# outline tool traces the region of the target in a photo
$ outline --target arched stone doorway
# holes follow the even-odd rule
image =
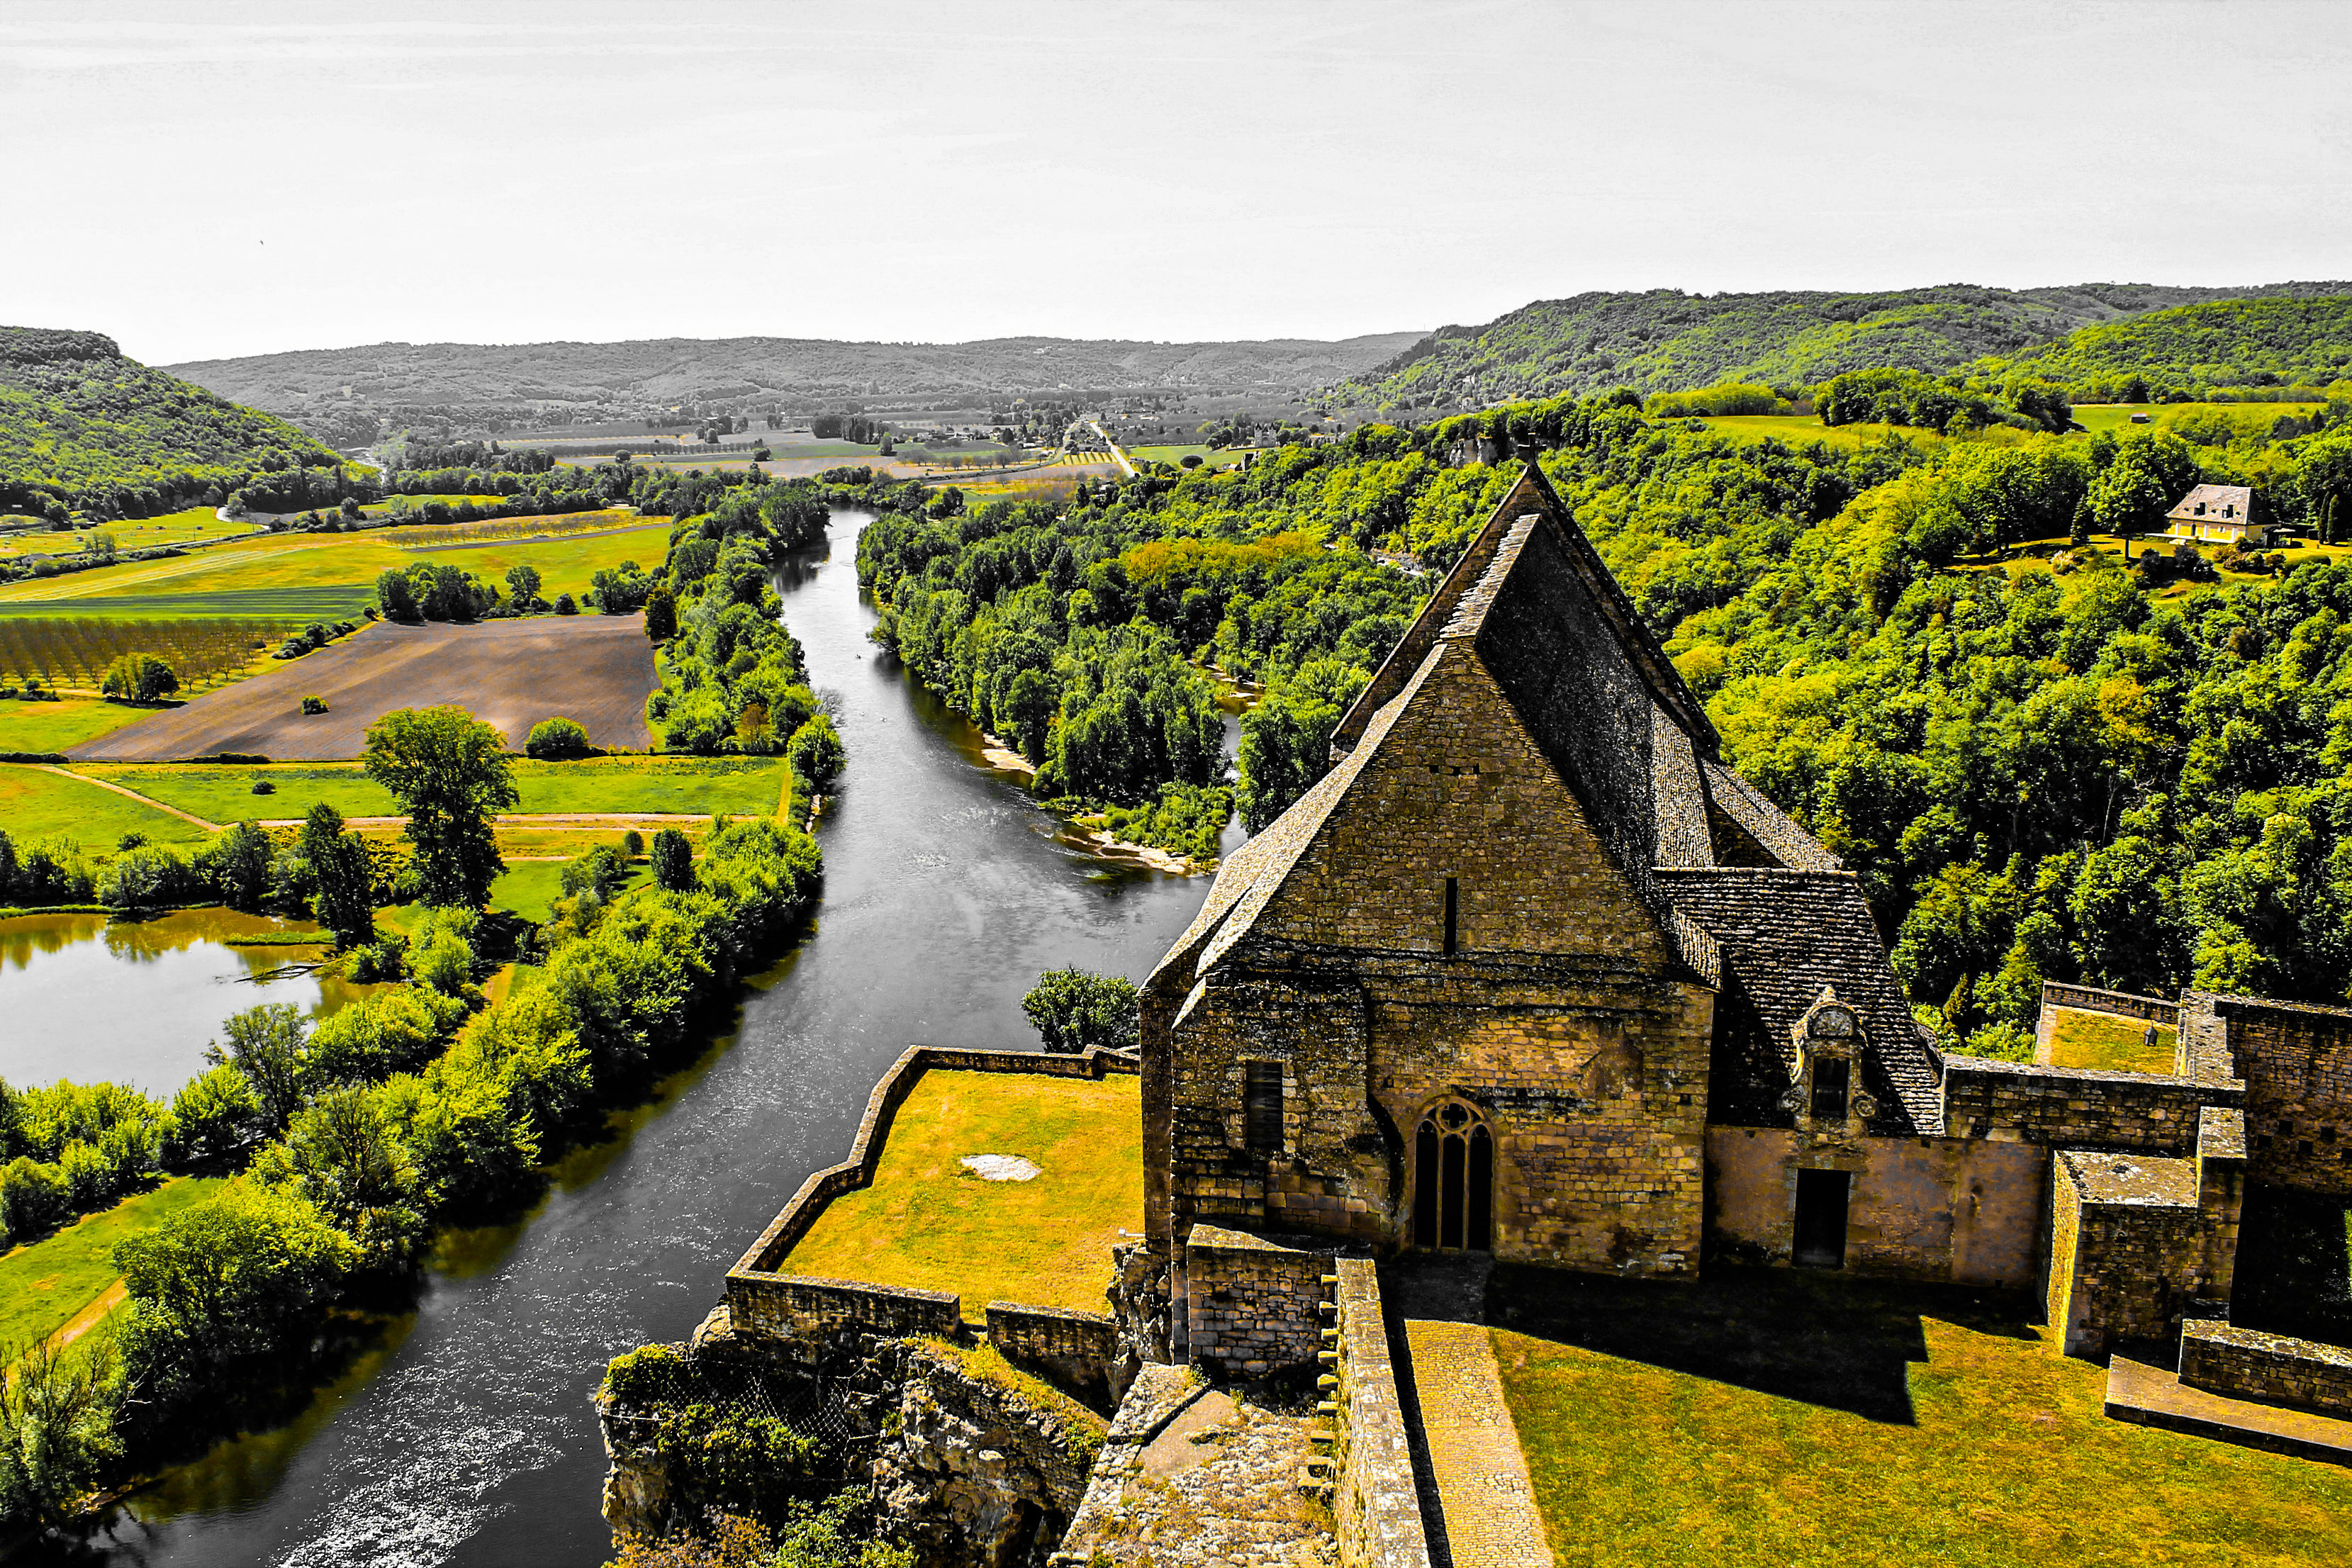
[[[1493,1243],[1494,1139],[1482,1113],[1467,1101],[1451,1096],[1428,1108],[1421,1119],[1414,1137],[1414,1192],[1412,1243],[1416,1247],[1443,1250],[1491,1251]]]

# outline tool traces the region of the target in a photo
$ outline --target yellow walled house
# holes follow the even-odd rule
[[[2253,494],[2250,487],[2199,484],[2179,500],[2168,513],[2168,536],[2203,542],[2233,543],[2248,548],[2267,548],[2272,540],[2269,525],[2256,521]]]

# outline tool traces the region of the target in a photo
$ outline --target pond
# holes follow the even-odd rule
[[[81,1082],[112,1080],[167,1100],[204,1068],[203,1054],[229,1016],[261,1003],[290,1003],[316,1015],[333,1011],[353,994],[337,982],[322,983],[309,971],[324,949],[307,945],[229,946],[233,941],[317,930],[313,925],[216,908],[174,911],[146,921],[110,921],[101,914],[37,914],[0,920],[0,1016],[8,1021],[0,1055],[0,1077],[18,1088],[69,1078]]]
[[[1176,877],[1084,854],[1009,775],[986,766],[984,738],[927,695],[866,638],[875,615],[855,584],[856,513],[835,512],[831,545],[778,576],[786,615],[819,690],[836,697],[851,766],[817,830],[827,858],[824,902],[812,934],[746,991],[737,1028],[666,1085],[656,1101],[614,1118],[609,1141],[570,1155],[535,1211],[511,1226],[445,1237],[416,1310],[293,1426],[226,1445],[144,1493],[97,1549],[109,1562],[184,1565],[481,1564],[594,1568],[612,1555],[598,1501],[605,1461],[589,1398],[609,1357],[648,1342],[683,1340],[722,1294],[724,1272],[811,1172],[845,1156],[875,1080],[908,1044],[1035,1049],[1019,1002],[1042,970],[1069,963],[1141,978],[1200,909],[1210,879]]]

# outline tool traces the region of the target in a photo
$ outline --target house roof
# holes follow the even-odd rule
[[[2251,487],[2199,483],[2182,497],[2167,514],[2168,521],[2199,522],[2209,525],[2221,523],[2252,524],[2253,493]]]

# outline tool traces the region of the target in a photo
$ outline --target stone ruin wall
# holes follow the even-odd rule
[[[2069,1354],[2099,1356],[2118,1341],[2165,1339],[2191,1303],[2210,1294],[2204,1272],[2205,1228],[2191,1161],[2062,1151],[2052,1157],[2053,1237],[2048,1318]]]
[[[2250,1178],[2258,1183],[2333,1196],[2352,1196],[2352,1009],[2224,996],[2209,1000],[2213,1011],[2225,1024],[2237,1070],[2248,1085],[2246,1108]]]
[[[1221,1377],[1251,1380],[1315,1363],[1323,1347],[1321,1308],[1329,1294],[1322,1280],[1330,1271],[1335,1254],[1290,1247],[1254,1236],[1202,1225],[1193,1227],[1183,1250],[1188,1359]]]
[[[1335,1384],[1332,1391],[1337,1467],[1332,1500],[1341,1568],[1429,1568],[1431,1554],[1421,1513],[1406,1424],[1390,1352],[1376,1268],[1368,1260],[1339,1258],[1334,1263]]]
[[[2352,1349],[2259,1331],[2216,1321],[2190,1320],[2181,1326],[2179,1376],[2183,1384],[2231,1397],[2303,1407],[2339,1416],[2352,1416]]]
[[[1945,1058],[1945,1131],[1952,1137],[2035,1144],[2047,1148],[2103,1148],[2184,1156],[2195,1148],[2200,1110],[2207,1105],[2239,1106],[2245,1099],[2244,1084],[2179,1077],[2045,1067],[1954,1055]]]

